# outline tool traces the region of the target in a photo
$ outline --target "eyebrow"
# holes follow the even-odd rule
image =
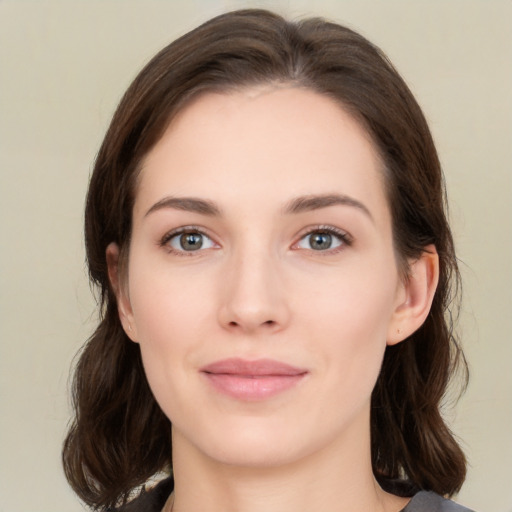
[[[364,213],[370,220],[374,221],[373,217],[367,207],[359,201],[351,197],[340,194],[327,194],[323,195],[311,195],[301,196],[293,199],[285,206],[284,211],[285,214],[295,214],[329,207],[337,205],[348,206],[356,208]]]
[[[348,196],[340,194],[326,194],[322,195],[310,195],[300,196],[289,201],[285,206],[283,210],[284,214],[296,214],[320,209],[338,205],[354,207],[363,212],[370,220],[374,221],[373,217],[368,209],[364,204],[357,200]],[[191,197],[174,197],[170,196],[162,199],[149,208],[145,215],[145,217],[156,211],[163,209],[169,208],[202,214],[209,216],[222,216],[221,210],[213,201]]]
[[[213,216],[221,216],[221,209],[214,203],[212,201],[191,197],[165,197],[156,203],[146,212],[145,216],[147,216],[154,212],[162,209],[169,208],[202,214],[202,215]]]

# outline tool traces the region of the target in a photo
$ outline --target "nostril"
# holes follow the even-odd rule
[[[263,322],[260,325],[274,326],[277,323],[273,320],[268,320]],[[231,327],[238,327],[241,325],[237,322],[235,321],[230,321],[228,325]]]

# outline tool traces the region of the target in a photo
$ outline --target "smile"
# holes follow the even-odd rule
[[[234,358],[218,361],[201,368],[200,372],[205,376],[210,384],[217,391],[234,399],[245,401],[257,401],[267,399],[279,394],[297,385],[306,375],[308,371],[304,369],[295,367],[278,361],[267,359],[262,359],[254,361],[248,361]]]

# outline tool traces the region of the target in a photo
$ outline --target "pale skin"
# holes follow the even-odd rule
[[[175,490],[165,508],[177,512],[296,512],[318,510],[357,512],[399,512],[409,501],[384,492],[374,479],[371,465],[369,420],[371,395],[386,346],[401,342],[421,326],[428,313],[438,280],[438,257],[432,245],[416,260],[410,261],[407,279],[399,270],[392,239],[392,222],[384,189],[382,164],[364,128],[331,99],[302,88],[267,86],[227,93],[202,95],[178,115],[143,162],[133,213],[133,229],[126,275],[119,275],[119,248],[113,243],[106,249],[110,278],[118,299],[120,319],[130,339],[139,344],[148,380],[157,401],[171,421]],[[210,385],[200,368],[217,360],[235,357],[250,361],[267,358],[305,369],[304,378],[291,388],[262,400],[244,400],[225,395]]]

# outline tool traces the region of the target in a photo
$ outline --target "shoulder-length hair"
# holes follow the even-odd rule
[[[422,327],[405,341],[386,349],[383,365],[372,396],[371,419],[372,460],[374,475],[383,488],[400,494],[423,489],[449,496],[460,488],[465,476],[465,457],[440,414],[440,407],[449,380],[458,364],[466,372],[465,360],[452,332],[450,306],[458,290],[459,276],[450,229],[447,220],[443,177],[433,140],[423,115],[410,90],[382,52],[362,36],[345,27],[319,19],[290,22],[266,10],[243,10],[221,15],[190,32],[160,51],[137,76],[120,102],[97,157],[88,192],[85,215],[85,239],[90,278],[99,288],[101,318],[97,328],[82,350],[74,375],[73,400],[75,415],[63,448],[64,472],[75,491],[88,504],[100,510],[127,501],[131,491],[159,472],[171,469],[171,424],[155,401],[144,374],[139,347],[128,339],[118,317],[116,299],[108,279],[106,249],[109,243],[116,242],[125,261],[130,239],[138,165],[160,138],[171,120],[193,98],[208,91],[227,91],[262,84],[289,84],[307,88],[339,102],[368,132],[383,161],[387,195],[392,215],[395,252],[406,276],[406,261],[419,257],[427,245],[434,244],[439,256],[439,283],[429,315]]]

